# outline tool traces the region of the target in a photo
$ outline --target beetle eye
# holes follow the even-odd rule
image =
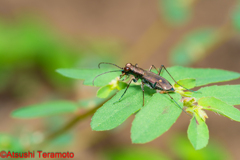
[[[127,72],[131,69],[129,67],[125,67],[124,70],[126,72]]]

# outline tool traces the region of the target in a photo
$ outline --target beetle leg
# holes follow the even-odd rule
[[[162,68],[163,65],[161,66],[159,70],[153,65],[152,64],[149,70],[150,72],[153,66],[157,71],[158,73],[158,75],[160,75]]]
[[[158,82],[155,82],[152,87],[154,89],[157,83]]]
[[[183,107],[182,109],[179,104],[174,100],[172,96],[170,96],[171,95],[167,92],[166,92],[172,100],[176,103],[181,110],[191,117],[193,117],[184,110],[183,111]]]
[[[136,83],[137,82],[139,78],[135,78],[132,80]]]
[[[165,68],[164,65],[161,65],[161,66],[158,72],[158,75],[160,75],[163,67]]]
[[[151,65],[149,69],[150,72],[151,70],[153,65]]]
[[[154,65],[151,65],[149,69],[149,71],[151,71],[153,66],[157,71],[158,71]]]
[[[124,73],[123,72],[120,76],[120,79],[126,74]]]
[[[189,116],[192,117],[192,116],[188,114],[185,110],[184,111],[182,107],[181,109],[181,107],[173,98],[167,91],[164,90],[159,93],[167,93],[170,98],[175,102],[175,105],[176,103],[178,107]],[[162,87],[160,88],[163,88],[161,84],[158,84]]]
[[[117,101],[112,104],[116,104],[115,103],[120,101],[126,92],[130,85],[133,79],[132,78],[128,85],[121,97],[120,97],[118,101]]]
[[[163,65],[162,64],[159,72],[159,75],[163,67],[165,71],[166,69],[166,71],[169,75],[174,81],[175,83],[187,90],[193,92],[197,92],[192,90],[191,90],[184,87],[176,82],[176,81],[167,70],[165,66]]]

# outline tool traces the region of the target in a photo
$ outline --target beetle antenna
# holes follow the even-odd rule
[[[121,69],[123,69],[123,68],[118,66],[118,65],[111,63],[106,62],[102,62],[98,64],[99,69],[100,67],[100,65],[103,64],[109,64],[117,67]]]
[[[174,99],[172,99],[175,103],[176,104],[177,104],[179,108],[189,116],[191,117],[193,117],[189,114],[182,108],[180,106]]]
[[[175,105],[176,103],[178,107],[189,116],[191,117],[193,117],[189,114],[182,108],[181,107],[173,98],[168,92],[166,92],[171,99],[175,102]]]
[[[115,71],[110,71],[102,73],[98,75],[94,78],[92,82],[92,83],[94,87],[94,82],[96,78],[104,74],[112,72],[118,72],[123,70],[113,70]]]

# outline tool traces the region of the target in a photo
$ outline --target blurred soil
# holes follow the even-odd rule
[[[38,1],[26,0],[2,0],[0,3],[0,16],[10,21],[13,21],[23,15],[32,16],[32,14],[36,15],[55,28],[65,36],[74,40],[78,43],[78,39],[83,37],[100,38],[114,38],[123,41],[130,50],[147,29],[159,18],[158,6],[156,1],[142,0],[118,0],[114,1],[108,0],[73,0],[69,1],[61,0],[53,0],[49,1],[45,0]],[[128,62],[136,63],[135,58],[142,61],[138,65],[147,68],[152,64],[159,66],[162,64],[169,65],[168,58],[169,51],[172,45],[176,44],[186,32],[199,27],[212,26],[222,26],[229,18],[230,10],[233,8],[235,1],[223,0],[213,0],[211,1],[199,1],[195,4],[191,22],[184,26],[176,29],[168,36],[166,41],[160,45],[157,49],[151,53],[144,53],[144,55],[136,53],[129,59],[127,54],[116,55],[123,59],[118,65],[122,65]],[[83,123],[78,125],[74,131],[85,137],[85,142],[82,138],[78,138],[79,141],[84,141],[89,148],[85,147],[78,155],[82,158],[87,159],[97,159],[95,153],[102,150],[102,148],[111,148],[119,146],[131,145],[130,134],[131,121],[133,120],[133,116],[121,126],[115,130],[107,132],[92,132],[89,125],[90,118]],[[240,155],[239,151],[240,147],[239,143],[240,137],[240,124],[230,120],[221,116],[207,112],[210,118],[206,120],[210,131],[210,141],[213,139],[222,143],[235,159],[240,159]],[[212,68],[216,68],[240,72],[240,40],[238,35],[216,49],[204,59],[193,65],[192,67]],[[9,117],[10,112],[15,108],[29,104],[37,103],[44,100],[44,96],[52,94],[50,89],[39,86],[38,94],[34,94],[31,98],[24,102],[9,98],[1,99],[0,118],[1,132],[11,132],[13,127],[26,125],[30,128],[34,124],[33,130],[41,128],[38,124],[39,120],[16,120]],[[164,151],[169,152],[167,144],[168,140],[177,132],[181,132],[185,135],[190,118],[183,113],[180,118],[167,133],[153,141],[144,145],[149,146],[154,146]],[[79,99],[86,95],[84,89],[90,88],[85,86],[83,90],[78,90],[72,99]],[[233,80],[232,84],[239,84],[240,80]],[[146,55],[148,55],[146,59],[140,59]]]

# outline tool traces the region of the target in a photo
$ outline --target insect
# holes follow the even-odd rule
[[[128,76],[132,75],[133,77],[128,84],[124,92],[117,102],[119,102],[125,94],[129,87],[132,82],[137,82],[140,78],[141,80],[141,88],[143,92],[143,107],[144,105],[144,85],[145,85],[155,90],[159,90],[162,92],[160,93],[165,93],[177,104],[179,108],[189,115],[189,114],[184,111],[180,106],[173,98],[169,93],[170,92],[175,92],[175,90],[168,80],[167,80],[161,76],[160,75],[163,68],[170,76],[174,81],[177,84],[187,90],[191,91],[192,92],[196,92],[184,87],[176,82],[176,81],[167,70],[165,66],[163,65],[162,64],[159,70],[153,65],[152,64],[148,71],[143,69],[139,67],[138,66],[137,64],[133,65],[131,63],[127,63],[124,68],[120,67],[117,65],[112,63],[102,62],[97,66],[100,68],[100,65],[103,64],[109,64],[117,67],[121,69],[122,70],[116,70],[105,72],[96,76],[93,80],[93,86],[94,84],[94,80],[101,75],[105,74],[106,73],[122,71],[122,73],[120,76],[121,79],[124,75]],[[151,71],[153,68],[157,70],[158,73],[156,75],[153,71],[152,73]]]

